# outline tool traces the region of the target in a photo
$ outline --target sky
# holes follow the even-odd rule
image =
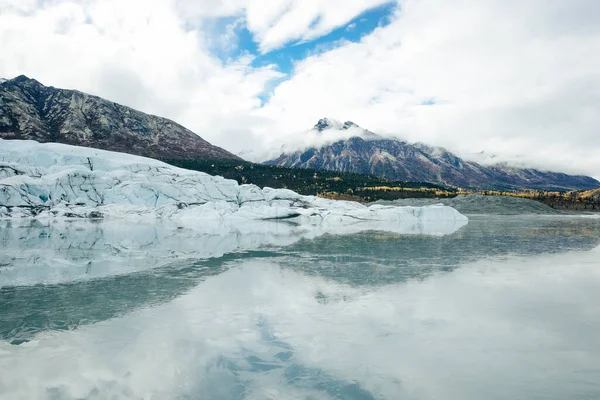
[[[600,0],[589,0],[231,0],[0,0],[0,77],[9,78],[24,74],[47,85],[84,91],[146,112],[174,119],[207,140],[256,162],[277,156],[281,149],[291,150],[311,144],[306,132],[322,117],[352,121],[376,133],[443,147],[469,159],[486,159],[493,154],[497,160],[545,169],[600,176]]]

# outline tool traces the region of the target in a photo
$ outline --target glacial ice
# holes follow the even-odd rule
[[[312,196],[303,196],[286,189],[260,188],[254,185],[238,185],[237,182],[199,172],[177,168],[153,159],[89,148],[52,143],[41,144],[34,141],[0,140],[0,218],[9,219],[32,218],[39,220],[49,220],[79,218],[102,218],[136,220],[165,220],[206,232],[230,230],[253,232],[261,229],[255,221],[284,221],[325,233],[345,233],[364,230],[382,230],[408,234],[448,234],[467,223],[467,218],[450,207],[435,205],[425,207],[367,206],[353,202],[328,200]]]

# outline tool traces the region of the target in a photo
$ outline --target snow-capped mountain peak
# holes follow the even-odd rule
[[[364,129],[352,121],[348,121],[342,122],[338,120],[330,118],[322,118],[314,125],[313,129],[320,132],[331,129],[336,130],[346,130],[354,128]]]
[[[318,131],[321,132],[325,130],[332,129],[338,130],[343,129],[344,125],[341,121],[330,118],[322,118],[314,125],[313,129]]]
[[[317,131],[319,134],[324,131],[330,131],[339,134],[346,138],[351,137],[360,137],[367,140],[379,139],[382,137],[362,127],[351,121],[342,122],[338,120],[330,118],[321,118],[314,126],[311,131]]]
[[[480,158],[490,158],[490,162],[483,164],[464,159],[441,147],[430,146],[422,143],[412,143],[393,137],[380,136],[349,121],[343,123],[325,117],[319,121],[306,137],[306,141],[312,147],[289,153],[283,152],[278,158],[265,162],[265,164],[292,167],[331,170],[375,175],[398,181],[415,181],[430,182],[467,188],[528,189],[560,190],[589,189],[600,187],[600,182],[588,176],[576,176],[502,164],[483,152]]]

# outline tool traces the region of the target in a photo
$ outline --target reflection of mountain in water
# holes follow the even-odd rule
[[[140,224],[123,224],[119,221],[95,223],[83,221],[45,226],[36,221],[22,225],[4,225],[0,231],[0,242],[2,246],[2,257],[0,263],[0,338],[20,343],[42,330],[70,330],[79,326],[109,319],[128,313],[140,307],[161,304],[179,296],[195,286],[204,278],[222,272],[227,262],[237,258],[274,257],[276,253],[266,253],[255,250],[265,246],[285,246],[298,240],[294,225],[282,223],[263,223],[256,227],[252,235],[225,228],[200,233],[189,229],[181,229],[174,225]]]
[[[401,282],[410,279],[423,279],[437,271],[450,271],[465,263],[486,257],[513,255],[531,256],[540,254],[590,250],[600,244],[600,221],[591,219],[531,217],[520,216],[510,217],[487,217],[471,218],[469,224],[453,235],[438,237],[427,237],[401,236],[385,233],[365,233],[349,236],[325,236],[315,240],[303,240],[284,249],[292,256],[278,262],[283,265],[308,274],[323,276],[341,282],[357,285],[375,285]]]
[[[15,268],[25,268],[29,274],[47,276],[47,272],[35,270],[53,269],[53,263],[63,263],[57,269],[71,278],[67,283],[59,279],[53,284],[0,287],[0,338],[19,343],[44,330],[66,330],[120,316],[139,308],[161,304],[183,294],[208,277],[219,274],[241,260],[277,258],[278,265],[306,274],[320,276],[355,285],[377,285],[401,282],[412,279],[423,279],[435,272],[452,270],[465,263],[489,256],[518,255],[532,255],[592,249],[600,243],[600,222],[592,220],[557,218],[476,218],[454,235],[440,237],[408,236],[380,233],[368,233],[340,236],[330,235],[297,241],[299,237],[283,234],[229,235],[187,236],[154,227],[130,227],[121,231],[108,229],[103,224],[87,229],[69,224],[62,233],[58,227],[27,227],[20,231],[15,228],[0,230],[2,244],[22,243],[40,251],[33,262],[18,264],[23,260],[18,248],[0,266],[0,275],[14,273]],[[113,275],[96,275],[95,279],[72,279],[71,272],[77,270],[77,278],[84,277],[88,259],[100,264],[103,258],[107,269],[112,265]],[[18,242],[11,240],[10,235],[16,235]]]
[[[235,253],[212,259],[202,260],[195,262],[185,262],[184,266],[170,266],[129,274],[109,276],[101,279],[85,280],[61,284],[8,287],[0,287],[0,339],[8,339],[18,344],[28,339],[38,332],[46,330],[70,330],[85,325],[121,316],[136,309],[165,303],[187,292],[209,276],[217,275],[225,270],[227,262],[242,258],[263,257],[272,257],[277,254],[258,251],[245,253]]]

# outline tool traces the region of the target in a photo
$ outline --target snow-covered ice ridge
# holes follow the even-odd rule
[[[440,205],[421,207],[404,207],[373,205],[369,207],[353,202],[328,200],[312,196],[303,196],[286,189],[260,188],[254,185],[239,185],[235,181],[209,175],[204,173],[177,168],[153,159],[89,148],[50,143],[41,144],[34,141],[0,140],[0,218],[32,218],[41,219],[88,218],[165,219],[188,225],[211,227],[210,221],[219,221],[237,225],[248,225],[250,221],[283,220],[301,225],[316,226],[329,229],[354,226],[359,230],[372,229],[410,233],[423,233],[440,234],[452,232],[467,222],[467,218],[452,208]]]

